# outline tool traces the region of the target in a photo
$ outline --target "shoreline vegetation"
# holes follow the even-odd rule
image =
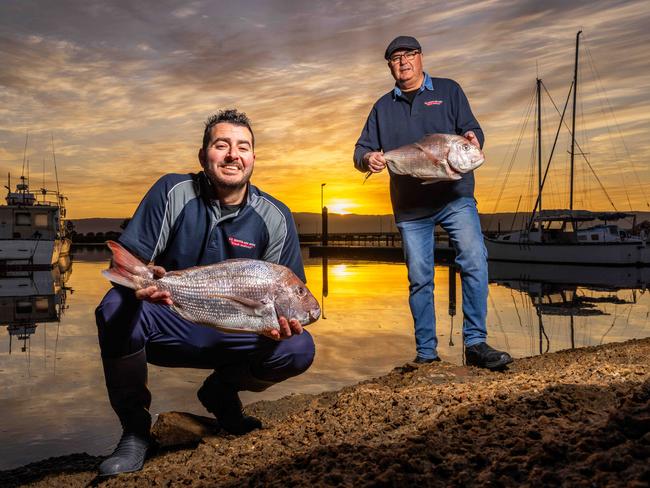
[[[95,478],[95,469],[102,458],[84,453],[55,457],[0,473],[0,485],[5,487],[29,484],[36,486],[226,486],[613,486],[641,487],[650,484],[650,361],[650,338],[540,355],[516,360],[507,372],[494,372],[442,362],[424,365],[408,363],[393,369],[390,373],[330,393],[291,395],[275,401],[261,401],[247,406],[248,412],[261,418],[265,428],[239,438],[212,431],[205,421],[198,435],[189,414],[161,414],[153,432],[164,446],[151,456],[142,471],[101,480]]]

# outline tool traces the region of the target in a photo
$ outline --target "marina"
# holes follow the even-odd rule
[[[0,278],[0,290],[7,290],[0,325],[1,407],[5,421],[3,435],[16,441],[0,445],[0,471],[52,456],[84,451],[92,455],[107,455],[116,440],[115,418],[106,398],[93,311],[110,284],[101,278],[100,271],[108,267],[109,251],[95,247],[73,247],[71,267],[62,276],[64,283],[40,274]],[[322,318],[308,327],[318,346],[316,360],[308,372],[261,393],[243,393],[243,401],[275,400],[291,394],[328,392],[386,373],[412,359],[413,335],[408,303],[406,269],[403,263],[333,258],[309,258],[307,248],[303,248],[309,288],[322,304]],[[546,266],[539,266],[540,274],[512,263],[491,263],[488,309],[488,330],[491,342],[517,358],[532,356],[542,353],[591,346],[650,336],[650,295],[645,287],[647,274],[618,276],[623,268],[599,269],[582,275],[573,268],[562,274]],[[436,266],[435,284],[440,356],[452,365],[462,366],[462,298],[458,273],[447,266]],[[208,371],[150,367],[150,385],[154,394],[153,413],[181,410],[203,415],[204,411],[194,395]],[[47,312],[35,317],[27,342],[10,333],[17,304],[25,297],[16,297],[13,289],[25,289],[20,283],[28,283],[29,294],[47,298]],[[537,296],[541,294],[541,303],[562,301],[560,293],[549,293],[550,286],[563,289],[574,309],[591,302],[602,314],[549,314],[542,308],[543,329],[539,327]],[[606,279],[621,285],[621,289],[604,289]],[[63,304],[63,313],[50,315],[50,310]],[[61,423],[61,411],[66,411],[65,422]],[[37,300],[30,298],[35,311]],[[557,284],[557,279],[571,281]]]

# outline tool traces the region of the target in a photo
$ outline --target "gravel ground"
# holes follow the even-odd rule
[[[262,419],[266,428],[241,437],[216,433],[204,426],[203,438],[191,446],[159,448],[140,472],[106,479],[95,479],[95,469],[101,459],[84,453],[50,459],[0,473],[0,486],[31,484],[38,486],[280,486],[608,486],[649,487],[650,479],[650,338],[562,352],[517,360],[508,371],[498,373],[444,363],[418,366],[410,363],[394,369],[391,373],[341,390],[317,395],[293,395],[276,401],[255,403],[247,409]],[[173,431],[182,428],[183,414],[167,416],[169,426],[157,430],[162,443],[173,444],[179,442]]]

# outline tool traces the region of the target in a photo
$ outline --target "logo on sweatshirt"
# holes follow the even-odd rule
[[[256,247],[255,243],[253,243],[241,240],[231,236],[229,236],[228,239],[231,245],[237,247],[242,247],[247,249],[251,249]]]
[[[438,105],[440,105],[444,102],[441,100],[429,100],[431,101],[426,101],[423,103],[427,106]]]

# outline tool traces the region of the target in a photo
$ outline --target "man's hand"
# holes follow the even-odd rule
[[[386,160],[381,152],[368,152],[363,156],[363,160],[367,167],[370,172],[375,173],[381,172],[386,166]]]
[[[480,149],[480,143],[477,137],[473,131],[469,131],[464,134],[464,137],[468,139],[471,144]]]
[[[295,319],[288,320],[284,317],[279,317],[278,322],[279,322],[280,330],[272,330],[264,332],[263,331],[263,335],[271,339],[276,340],[281,340],[286,339],[290,337],[294,334],[298,335],[302,334],[303,330],[302,325]]]
[[[151,303],[159,303],[167,305],[172,305],[171,294],[167,291],[158,290],[154,285],[143,289],[136,290],[135,295],[138,299],[147,301]],[[166,275],[166,271],[163,267],[150,265],[149,267],[153,273],[156,280]]]

